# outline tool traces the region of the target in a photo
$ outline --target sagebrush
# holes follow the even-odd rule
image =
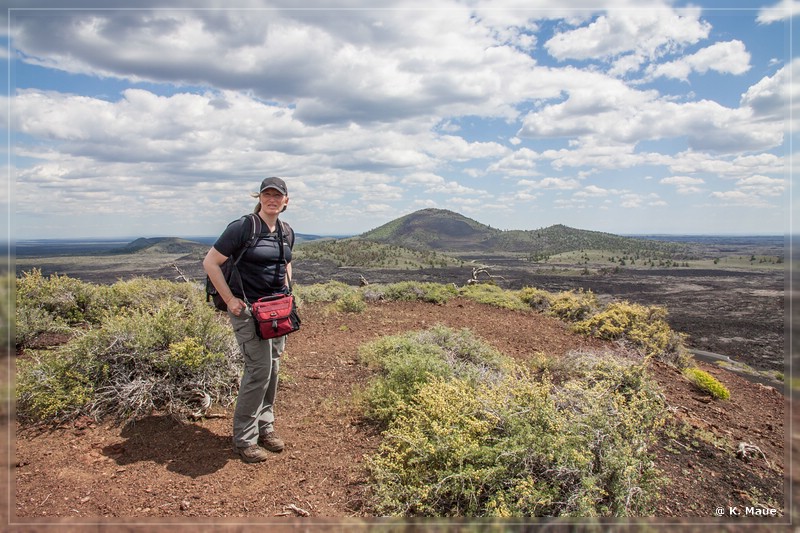
[[[380,376],[368,391],[367,412],[385,424],[384,439],[377,454],[367,458],[372,481],[372,504],[378,515],[447,517],[524,516],[637,516],[649,514],[660,482],[650,451],[656,430],[665,420],[665,406],[641,363],[617,360],[612,354],[581,359],[570,379],[556,385],[548,379],[536,380],[529,371],[499,354],[468,332],[437,327],[431,332],[413,332],[403,336],[388,337],[365,346],[361,356],[379,367]],[[453,344],[468,348],[456,359],[485,369],[468,371],[462,376],[452,370],[453,358],[447,358]]]
[[[361,360],[378,373],[367,388],[365,396],[367,416],[386,425],[394,418],[398,404],[411,398],[421,386],[433,377],[456,378],[474,382],[495,380],[511,365],[511,361],[496,350],[482,342],[469,330],[455,331],[440,325],[435,325],[431,329],[392,336],[387,336],[362,346],[359,351]]]
[[[119,419],[133,418],[158,410],[181,416],[190,414],[210,401],[228,405],[236,396],[241,360],[233,334],[224,318],[206,303],[200,288],[190,284],[148,279],[121,281],[109,286],[96,286],[62,276],[43,277],[38,271],[18,279],[17,317],[46,316],[58,318],[58,329],[71,333],[68,341],[52,350],[29,350],[17,363],[17,414],[21,420],[41,422],[64,420],[82,414],[102,418],[109,415]],[[42,330],[27,322],[21,341]]]
[[[660,306],[649,306],[623,301],[614,301],[609,303],[601,310],[574,324],[573,331],[603,339],[624,341],[643,351],[645,355],[665,361],[681,369],[691,365],[692,359],[684,343],[684,336],[672,330],[666,320],[667,310]]]

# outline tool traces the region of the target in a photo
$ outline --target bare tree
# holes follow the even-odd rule
[[[472,278],[467,281],[467,285],[477,284],[481,281],[477,278],[481,274],[485,274],[490,280],[494,280],[496,278],[504,280],[506,279],[502,276],[498,275],[493,275],[488,272],[487,268],[483,267],[474,267],[472,273]]]

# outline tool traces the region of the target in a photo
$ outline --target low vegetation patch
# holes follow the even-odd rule
[[[366,310],[367,306],[362,294],[354,291],[355,292],[350,292],[344,295],[336,301],[333,305],[337,311],[349,313],[360,313]]]
[[[293,292],[303,302],[337,302],[341,300],[357,298],[367,302],[390,301],[418,301],[441,304],[459,295],[458,289],[453,285],[423,282],[399,282],[391,284],[372,284],[361,287],[354,287],[338,281],[330,281],[326,283],[307,286],[295,286]]]
[[[407,281],[384,285],[370,285],[362,289],[365,298],[369,301],[421,301],[430,303],[441,304],[445,303],[455,297],[459,294],[458,289],[453,285],[425,282],[415,282]]]
[[[649,357],[655,357],[683,369],[691,363],[691,357],[684,345],[682,336],[672,330],[666,321],[667,313],[665,308],[657,306],[646,306],[625,301],[609,303],[604,309],[573,325],[575,331],[588,335],[609,340],[622,340],[640,349]]]
[[[574,332],[609,340],[616,340],[643,352],[648,357],[653,357],[681,369],[693,366],[693,358],[685,346],[683,336],[672,330],[666,320],[668,310],[659,306],[648,306],[622,301],[613,301],[602,307],[593,292],[580,290],[555,293],[532,287],[527,287],[517,291],[506,290],[492,283],[469,284],[460,288],[450,284],[403,282],[385,285],[378,284],[361,287],[352,287],[340,282],[330,282],[323,284],[297,288],[295,292],[300,295],[301,301],[326,301],[337,302],[335,309],[341,312],[360,312],[364,310],[364,302],[391,301],[420,301],[442,304],[455,297],[461,297],[499,308],[519,311],[534,310],[573,324]]]
[[[417,270],[425,268],[442,268],[450,266],[460,266],[464,262],[444,253],[428,250],[414,250],[400,246],[379,243],[357,238],[349,238],[338,240],[321,240],[302,243],[297,247],[296,254],[298,260],[330,261],[341,267],[380,268],[385,268],[407,270]]]
[[[356,292],[356,288],[339,281],[329,281],[325,283],[307,286],[301,285],[294,285],[292,293],[299,299],[299,305],[303,302],[307,302],[311,303],[318,302],[334,302],[349,294]]]
[[[60,275],[43,276],[40,270],[34,269],[16,278],[16,313],[15,336],[17,345],[26,346],[30,341],[43,333],[66,333],[77,327],[100,325],[109,313],[132,309],[155,310],[166,301],[185,302],[199,297],[199,289],[196,285],[146,278],[137,278],[108,285],[97,285]]]
[[[725,386],[709,373],[698,368],[691,367],[684,369],[683,373],[695,386],[699,390],[710,395],[713,399],[728,400],[730,397],[730,392]]]
[[[26,345],[32,340],[43,333],[65,333],[77,324],[84,322],[98,322],[103,311],[101,305],[97,287],[66,276],[55,275],[47,277],[43,276],[40,270],[35,270],[25,273],[16,280],[16,312],[15,337],[17,345]]]
[[[437,325],[427,330],[386,337],[365,345],[360,350],[360,360],[380,373],[367,388],[365,395],[367,417],[386,425],[394,418],[398,404],[407,402],[416,393],[420,386],[433,377],[449,379],[456,378],[471,382],[490,381],[509,370],[512,361],[482,342],[468,330],[457,332],[445,327]]]
[[[591,291],[565,291],[554,293],[531,287],[526,287],[518,292],[518,297],[532,308],[563,320],[572,322],[583,320],[597,311],[599,306],[597,298]]]
[[[366,393],[368,414],[385,425],[384,440],[377,454],[367,458],[372,484],[372,503],[378,515],[458,517],[501,516],[629,516],[650,514],[659,479],[648,450],[665,418],[665,407],[640,363],[622,362],[611,356],[581,358],[569,379],[557,385],[548,379],[536,380],[530,372],[483,344],[469,332],[437,327],[432,330],[381,339],[362,348],[362,357],[379,370],[379,376]],[[460,366],[468,371],[460,373],[453,369]],[[452,346],[460,346],[455,357]]]
[[[517,310],[524,311],[531,307],[524,302],[516,292],[505,290],[491,283],[478,283],[465,286],[459,289],[459,295],[477,302],[511,310]]]
[[[101,286],[58,275],[46,277],[35,269],[16,278],[15,342],[24,348],[43,333],[64,333],[72,339],[55,350],[44,352],[28,349],[20,365],[17,392],[20,419],[55,420],[81,413],[122,417],[134,416],[154,407],[177,413],[188,410],[198,396],[229,404],[236,389],[238,351],[224,319],[205,303],[202,288],[193,284],[141,278]],[[574,323],[576,331],[608,339],[620,339],[651,356],[659,357],[682,368],[691,366],[680,336],[671,331],[665,321],[666,311],[622,302],[612,303],[600,310],[592,292],[565,292],[553,294],[533,288],[510,292],[488,282],[458,287],[454,285],[408,282],[356,287],[333,281],[323,284],[294,287],[301,309],[304,302],[331,302],[334,312],[362,313],[371,301],[420,301],[442,304],[457,296],[505,309],[522,310],[535,309]],[[395,368],[388,366],[390,378],[409,385],[426,373],[442,377],[466,373],[497,372],[502,358],[491,357],[492,366],[484,362],[468,371],[468,358],[451,355],[452,368],[441,366],[439,353],[423,359],[411,346],[407,348],[413,363],[398,361]],[[384,399],[372,405],[375,412],[390,413],[392,403]],[[405,388],[401,386],[386,388],[388,397]],[[409,386],[408,394],[417,390]]]
[[[18,281],[17,319],[38,313],[58,319],[59,328],[69,328],[76,319],[84,326],[71,328],[71,339],[51,351],[26,350],[25,356],[19,359],[16,391],[18,416],[22,421],[55,422],[84,414],[100,418],[112,416],[118,419],[133,418],[157,410],[183,416],[211,403],[231,404],[236,393],[241,361],[232,331],[224,318],[207,304],[200,289],[189,284],[147,279],[119,282],[111,286],[96,286],[61,276],[42,277],[37,272]],[[35,333],[28,322],[27,335]],[[33,286],[32,280],[40,281],[40,287]]]

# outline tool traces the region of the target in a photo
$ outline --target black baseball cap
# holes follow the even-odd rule
[[[284,196],[288,196],[288,190],[285,182],[283,179],[276,177],[268,177],[263,180],[259,190],[259,194],[265,190],[271,188],[275,189],[280,192]]]

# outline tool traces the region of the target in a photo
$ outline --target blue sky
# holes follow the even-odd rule
[[[784,234],[793,228],[792,135],[798,128],[793,74],[800,66],[792,53],[798,1],[721,2],[594,0],[382,2],[380,10],[358,1],[340,2],[336,10],[318,2],[238,2],[227,8],[216,2],[82,2],[80,10],[56,0],[12,3],[1,26],[7,81],[0,110],[7,125],[5,159],[8,183],[4,196],[10,236],[18,239],[141,236],[213,236],[255,204],[250,195],[264,176],[282,176],[289,185],[290,205],[283,217],[301,234],[356,234],[425,207],[451,209],[499,229],[536,229],[556,224],[620,234]]]

